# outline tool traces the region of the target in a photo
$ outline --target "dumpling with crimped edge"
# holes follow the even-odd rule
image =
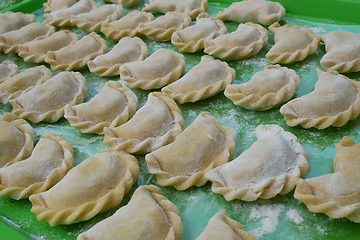
[[[26,198],[31,195],[46,191],[62,179],[73,166],[74,160],[74,155],[72,145],[54,133],[47,133],[42,135],[39,141],[34,148],[30,157],[21,161],[19,161],[8,166],[0,168],[0,197],[8,196],[14,199],[19,199]]]
[[[195,25],[187,27],[181,30],[175,31],[172,35],[171,40],[172,44],[179,48],[179,51],[184,52],[188,52],[193,53],[202,50],[204,47],[204,43],[205,39],[213,39],[222,34],[227,33],[227,29],[224,23],[217,19],[212,17],[207,13],[200,13],[197,18]]]
[[[121,83],[114,81],[110,81],[105,84],[102,90],[89,101],[75,106],[66,105],[64,117],[68,120],[71,126],[84,133],[93,132],[99,134],[103,134],[103,127],[116,127],[124,123],[133,116],[137,108],[138,100],[136,96],[131,89],[122,86]]]
[[[87,94],[87,82],[83,75],[79,72],[60,72],[46,81],[38,83],[34,86],[28,88],[18,97],[9,101],[13,108],[12,113],[22,118],[29,119],[32,123],[37,123],[41,121],[51,122],[55,122],[64,115],[64,108],[66,104],[72,106],[83,102]]]
[[[100,76],[111,76],[120,75],[120,66],[128,62],[132,62],[143,61],[148,55],[148,47],[141,38],[135,37],[123,37],[108,53],[97,56],[94,60],[90,60],[87,64],[90,71]]]
[[[161,194],[161,190],[157,186],[151,185],[144,185],[136,189],[128,204],[120,208],[111,216],[98,223],[88,230],[80,234],[77,238],[77,240],[90,240],[101,239],[105,240],[122,239],[139,239],[174,240],[180,240],[183,232],[183,226],[179,210],[174,204]]]
[[[103,22],[100,31],[108,38],[117,41],[124,37],[133,37],[137,36],[139,37],[144,35],[138,32],[138,28],[140,23],[146,23],[154,20],[154,16],[150,13],[144,12],[137,10],[133,10],[118,20],[111,22]]]
[[[277,125],[260,125],[255,129],[258,140],[248,149],[233,160],[208,172],[205,177],[208,180],[212,181],[212,191],[219,194],[223,195],[227,201],[238,199],[245,201],[256,201],[258,198],[267,199],[274,197],[278,194],[286,194],[294,189],[298,180],[304,177],[309,168],[307,151],[303,148],[295,135],[286,131]]]
[[[285,118],[287,125],[292,126],[300,125],[305,128],[309,128],[314,127],[319,129],[323,129],[330,126],[339,127],[344,126],[348,121],[356,118],[360,113],[360,83],[349,78],[334,71],[325,72],[317,68],[318,80],[315,85],[314,91],[308,94],[292,100],[281,107],[280,112]]]
[[[184,13],[190,16],[192,20],[193,19],[197,19],[196,18],[199,14],[207,11],[208,7],[208,1],[206,0],[185,0],[181,1],[173,0],[150,0],[149,4],[145,4],[145,6],[142,10],[142,11],[153,12],[157,12],[166,14],[168,12],[172,12],[170,11]]]
[[[209,221],[204,231],[200,234],[196,240],[216,240],[220,239],[235,240],[256,240],[256,237],[250,233],[246,232],[243,226],[238,222],[228,217],[225,210],[221,210],[215,214]]]
[[[100,213],[116,206],[121,202],[125,194],[129,191],[139,175],[139,167],[135,157],[123,151],[113,151],[109,149],[105,149],[90,157],[84,160],[79,164],[71,169],[59,182],[47,191],[37,194],[31,195],[29,199],[32,204],[31,212],[35,213],[39,221],[47,221],[51,226],[63,224],[71,224],[75,222],[85,221]]]
[[[89,12],[87,12],[71,16],[71,23],[75,25],[79,28],[86,32],[100,32],[101,26],[101,24],[105,21],[106,21],[110,22],[115,21],[121,18],[123,13],[123,9],[122,5],[112,4],[106,4],[94,9]]]
[[[172,143],[161,148],[146,155],[145,159],[147,163],[149,172],[155,174],[158,182],[162,186],[172,186],[179,190],[185,190],[192,186],[203,186],[208,180],[204,177],[209,171],[230,161],[235,151],[236,133],[234,129],[220,125],[219,121],[206,112],[201,112],[198,116],[183,132],[178,135]]]
[[[233,32],[221,35],[211,40],[205,40],[204,45],[205,47],[204,52],[217,57],[224,60],[239,60],[248,58],[258,53],[266,44],[268,40],[268,33],[266,29],[260,25],[248,22],[250,23],[239,24],[237,30]]]
[[[36,18],[34,14],[25,14],[21,12],[14,12],[8,11],[4,13],[0,13],[0,34],[1,34],[15,30],[19,29],[27,24],[35,22],[35,18]]]
[[[19,67],[13,61],[9,60],[5,60],[0,63],[0,83],[4,82],[6,79],[15,75],[19,72]]]
[[[320,61],[320,64],[327,70],[334,70],[341,73],[357,72],[360,71],[360,34],[344,31],[335,31],[322,35],[321,34],[321,39],[324,43],[326,48],[327,53],[324,55]]]
[[[173,82],[181,77],[181,75],[185,69],[185,57],[181,54],[175,51],[168,49],[162,48],[157,50],[148,57],[143,61],[126,63],[120,66],[120,79],[126,81],[131,88],[140,88],[146,90],[153,89],[157,89],[162,87]]]
[[[44,17],[46,18],[44,22],[54,26],[61,27],[67,27],[74,26],[74,25],[71,21],[71,16],[89,12],[92,10],[97,8],[97,3],[91,0],[81,0],[68,7],[59,9],[60,10],[52,11],[49,13],[44,13]]]
[[[335,219],[342,218],[347,218],[353,222],[360,223],[360,175],[358,174],[360,169],[360,144],[356,144],[350,137],[344,136],[339,143],[335,144],[336,148],[336,154],[334,160],[334,173],[331,173],[316,177],[305,179],[300,179],[297,184],[294,195],[296,199],[304,203],[311,212],[318,213],[324,213],[330,217]]]
[[[299,88],[301,83],[300,78],[294,70],[278,65],[268,65],[263,70],[255,73],[248,82],[240,84],[234,84],[227,86],[224,92],[225,96],[231,100],[234,104],[250,110],[261,111],[271,109],[292,98]]]
[[[52,74],[51,70],[44,66],[45,65],[41,65],[33,68],[29,68],[24,71],[6,79],[3,83],[0,84],[0,102],[7,105],[8,101],[17,97],[24,91],[29,87],[34,86],[38,83],[41,83],[51,78]]]
[[[285,9],[280,3],[276,2],[269,1],[263,0],[244,0],[240,2],[233,2],[229,7],[218,13],[217,18],[223,21],[231,21],[241,23],[249,22],[258,23],[264,25],[270,25],[283,19],[285,15]]]
[[[23,58],[27,62],[33,62],[40,63],[45,61],[45,58],[48,51],[56,51],[64,47],[74,44],[78,39],[76,34],[68,30],[61,30],[56,32],[49,36],[41,36],[31,41],[25,43],[19,46],[19,51],[18,55]]]
[[[28,157],[31,153],[33,149],[36,138],[35,132],[31,125],[26,121],[13,114],[9,113],[4,113],[0,120],[0,168],[13,164],[13,163],[24,159]]]
[[[62,48],[56,51],[48,51],[45,58],[45,62],[49,64],[53,71],[62,70],[67,71],[84,69],[87,65],[87,62],[102,54],[107,53],[108,51],[107,43],[101,36],[94,32],[92,32],[79,40],[73,44]]]
[[[0,35],[0,49],[6,53],[18,53],[21,45],[29,41],[31,41],[41,36],[48,36],[54,33],[55,32],[55,28],[45,23],[34,22],[26,25],[17,30],[11,31]]]
[[[54,11],[56,11],[62,9],[71,7],[73,5],[79,1],[80,0],[48,0],[43,4],[44,8],[45,6],[44,13],[48,13]]]
[[[235,80],[235,71],[233,68],[229,67],[227,63],[222,61],[213,59],[211,56],[206,56],[206,55],[202,57],[200,63],[196,65],[191,69],[182,77],[178,80],[162,88],[161,91],[167,93],[176,101],[181,104],[188,102],[194,102],[211,97],[217,94],[224,89]]]
[[[117,150],[122,150],[136,154],[144,154],[155,150],[163,146],[172,142],[176,136],[180,134],[184,126],[184,122],[181,111],[174,100],[164,93],[158,92],[153,92],[148,95],[148,100],[135,114],[129,121],[115,128],[104,128],[105,137],[103,142],[106,144]]]
[[[138,28],[138,32],[157,42],[161,42],[170,41],[173,33],[176,31],[181,30],[191,25],[191,18],[187,14],[175,12],[167,12],[166,14],[159,17],[152,21],[145,23],[140,23]]]
[[[269,30],[275,35],[274,40],[275,44],[269,51],[266,55],[266,58],[272,63],[282,63],[287,64],[296,62],[304,60],[308,56],[316,52],[320,44],[320,36],[316,35],[309,29],[305,28],[301,28],[297,26],[291,26],[287,24],[282,26],[277,22],[269,26]]]

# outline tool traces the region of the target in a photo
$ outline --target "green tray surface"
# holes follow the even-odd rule
[[[152,184],[159,186],[163,195],[169,199],[179,208],[184,226],[183,240],[195,240],[204,229],[211,217],[220,210],[224,209],[231,218],[243,224],[245,230],[254,234],[259,240],[286,239],[339,239],[358,240],[360,235],[360,225],[345,219],[332,219],[323,214],[316,214],[309,211],[304,204],[293,198],[294,191],[284,195],[279,195],[268,200],[258,200],[250,203],[238,200],[227,202],[223,196],[212,192],[210,181],[201,187],[192,187],[184,191],[178,191],[172,187],[163,187],[158,185],[155,176],[148,173],[144,155],[135,155],[139,162],[140,172],[138,180],[119,206],[102,213],[87,221],[73,224],[50,227],[47,222],[39,222],[34,214],[30,213],[31,205],[28,199],[14,200],[8,197],[0,198],[0,223],[1,239],[76,239],[77,235],[114,213],[117,209],[127,204],[136,188],[141,185]],[[339,128],[332,127],[322,130],[287,126],[283,117],[279,112],[279,107],[267,111],[255,112],[236,106],[220,92],[214,97],[194,103],[178,105],[182,111],[186,127],[203,111],[207,111],[223,125],[234,128],[237,132],[237,137],[235,158],[248,148],[257,140],[254,131],[259,124],[277,124],[296,135],[309,154],[309,170],[305,178],[310,178],[333,172],[333,161],[336,150],[334,146],[344,136],[351,136],[356,143],[360,143],[360,122],[358,118]],[[309,28],[316,34],[323,34],[331,31],[340,30],[360,33],[360,19],[358,15],[360,8],[360,2],[356,0],[305,0],[301,1],[279,0],[287,10],[285,18],[279,23]],[[95,134],[84,134],[71,127],[66,119],[62,118],[57,122],[52,124],[43,122],[36,124],[31,123],[39,140],[41,135],[47,132],[53,132],[64,138],[73,145],[75,154],[75,165],[99,151],[109,147],[103,143],[103,137]],[[312,91],[317,80],[316,67],[322,68],[319,62],[325,52],[325,48],[322,44],[316,53],[297,63],[285,66],[294,69],[301,78],[301,86],[294,98],[307,94]],[[239,61],[228,61],[229,66],[236,70],[235,84],[243,83],[249,80],[254,73],[263,70],[269,63],[265,55],[274,44],[273,35],[270,31],[268,44],[256,55],[248,59]],[[43,21],[43,0],[25,0],[1,11],[18,11],[35,14],[39,22]],[[100,77],[85,69],[80,71],[88,81],[89,93],[86,102],[99,92],[108,80],[119,80],[119,76],[111,77]],[[11,60],[17,64],[21,71],[39,64],[25,62],[15,54],[2,54],[0,56],[0,61]],[[208,14],[215,17],[219,11],[229,6],[233,2],[227,0],[217,1],[209,0]],[[146,37],[142,37],[149,49],[149,55],[160,48],[178,49],[169,42],[156,43]],[[186,68],[184,74],[199,62],[203,52],[191,54],[185,54]],[[139,89],[132,89],[139,99],[138,109],[145,103],[150,92]],[[11,112],[12,106],[0,104],[0,116],[6,112]],[[229,32],[236,30],[238,23],[225,22]],[[352,79],[360,81],[360,73],[345,74]],[[70,29],[81,37],[88,34],[77,28]],[[109,51],[117,42],[107,39]],[[145,3],[143,2],[134,9],[142,9]],[[133,10],[124,8],[124,15]],[[99,5],[106,4],[100,0],[95,0]]]

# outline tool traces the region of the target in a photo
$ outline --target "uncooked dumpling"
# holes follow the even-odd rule
[[[104,128],[105,136],[104,143],[110,146],[114,149],[126,151],[130,153],[135,153],[144,154],[155,150],[173,141],[177,135],[181,132],[184,126],[184,121],[182,117],[182,114],[175,101],[168,96],[168,94],[157,92],[149,93],[148,99],[144,106],[141,107],[129,121],[115,128]]]
[[[9,11],[4,13],[0,13],[0,34],[1,34],[15,30],[19,29],[24,26],[35,21],[35,17],[36,18],[34,14],[25,14],[21,12],[13,12]]]
[[[178,80],[162,88],[162,92],[168,93],[174,100],[181,104],[188,102],[195,102],[199,100],[204,99],[211,97],[215,95],[226,88],[230,84],[234,81],[235,77],[235,70],[229,67],[227,63],[222,61],[213,59],[211,56],[202,56],[200,63],[196,65],[188,72],[182,77]]]
[[[172,34],[176,31],[181,30],[191,25],[191,18],[187,15],[183,13],[173,12],[169,12],[159,17],[152,21],[145,23],[140,23],[138,28],[138,32],[145,35],[156,42],[163,42],[171,40]]]
[[[148,55],[148,47],[141,38],[135,37],[123,37],[108,53],[97,56],[94,60],[90,60],[87,64],[91,72],[95,73],[100,76],[109,76],[120,75],[120,66],[126,63],[131,62],[143,61]]]
[[[245,201],[254,201],[260,198],[268,199],[280,194],[285,194],[293,190],[299,178],[303,178],[307,172],[309,167],[308,162],[308,155],[305,149],[301,145],[296,136],[289,132],[284,131],[280,126],[274,125],[259,125],[256,130],[258,140],[248,149],[233,160],[208,172],[205,177],[213,183],[212,188],[213,192],[223,195],[227,201],[238,199]]]
[[[61,72],[44,82],[39,83],[34,86],[30,87],[15,99],[9,101],[13,108],[12,112],[22,118],[28,119],[34,123],[41,122],[39,121],[55,122],[64,115],[64,108],[66,104],[75,105],[83,102],[87,94],[87,84],[86,80],[80,72]]]
[[[240,2],[233,2],[229,7],[218,13],[217,18],[223,21],[231,21],[241,23],[249,22],[258,23],[264,25],[270,25],[283,19],[285,15],[285,9],[280,3],[276,2],[269,1],[263,0],[244,0]]]
[[[48,36],[54,33],[55,32],[55,28],[47,24],[46,23],[42,24],[38,22],[34,22],[26,25],[17,30],[11,31],[0,35],[0,49],[6,53],[18,53],[20,50],[20,46],[25,43],[29,41],[31,41],[41,36]]]
[[[142,9],[142,11],[153,12],[158,12],[166,14],[168,12],[177,12],[184,13],[190,16],[192,20],[193,19],[197,19],[196,18],[200,13],[205,12],[207,11],[208,7],[208,1],[206,0],[184,0],[180,1],[176,0],[150,0],[149,4],[145,4],[145,8]]]
[[[227,60],[239,60],[248,58],[258,53],[266,44],[268,40],[268,33],[266,29],[260,25],[248,22],[250,23],[240,24],[239,25],[236,31],[218,36],[217,38],[210,40],[205,40],[204,45],[205,47],[204,52],[222,59]]]
[[[79,1],[80,0],[46,0],[48,1],[43,4],[44,8],[45,6],[44,13],[48,13],[54,11],[56,11],[62,9],[71,7],[73,5]]]
[[[320,213],[324,213],[332,218],[347,218],[353,222],[360,223],[360,175],[358,174],[360,170],[360,144],[356,144],[351,138],[344,136],[340,142],[336,144],[336,154],[334,160],[334,173],[325,174],[321,176],[298,181],[294,196],[297,199],[304,203],[311,212]]]
[[[74,44],[64,47],[56,51],[48,51],[45,58],[45,62],[49,64],[54,71],[61,70],[67,71],[84,69],[87,65],[87,62],[102,54],[107,53],[108,51],[107,43],[101,36],[94,32],[93,32],[83,37]]]
[[[11,77],[15,75],[19,72],[19,68],[14,62],[9,60],[6,60],[0,63],[0,83],[4,82],[8,77]]]
[[[65,113],[64,117],[69,121],[71,126],[84,133],[93,132],[99,134],[103,134],[103,127],[116,127],[124,123],[133,116],[136,110],[138,101],[136,95],[128,88],[122,86],[119,82],[109,81],[105,85],[101,91],[88,102],[73,106],[67,105],[65,107]]]
[[[6,166],[13,164],[13,163],[24,159],[28,157],[31,153],[33,149],[36,138],[35,132],[31,125],[26,121],[20,118],[13,114],[9,113],[4,113],[0,120],[0,168]]]
[[[184,52],[191,52],[191,53],[199,51],[204,48],[204,41],[207,39],[213,39],[219,36],[219,35],[227,33],[227,29],[224,23],[217,19],[212,17],[207,13],[200,13],[197,18],[195,25],[190,26],[185,28],[181,30],[175,31],[172,35],[171,40],[172,44],[179,48],[179,51]]]
[[[314,91],[308,94],[295,99],[287,103],[280,108],[281,115],[284,115],[287,125],[292,126],[300,125],[305,128],[309,128],[314,127],[320,129],[328,128],[329,126],[340,127],[344,125],[350,120],[355,119],[360,113],[360,83],[350,79],[345,76],[333,71],[327,72],[317,69],[318,79],[315,85]]]
[[[77,2],[68,7],[63,8],[52,11],[49,13],[45,13],[44,16],[46,18],[44,22],[54,26],[61,27],[65,27],[74,26],[71,22],[71,16],[78,15],[78,14],[90,12],[92,10],[97,8],[97,4],[94,1],[90,0],[81,0]]]
[[[185,57],[181,54],[175,51],[168,49],[162,48],[157,50],[153,53],[147,58],[143,61],[127,63],[120,66],[120,79],[126,81],[131,88],[140,88],[145,90],[161,88],[165,85],[169,84],[180,78],[181,75],[185,68]]]
[[[145,157],[148,167],[149,172],[156,175],[158,183],[163,186],[173,186],[179,190],[184,190],[192,186],[202,186],[208,181],[205,177],[206,173],[218,166],[226,163],[231,160],[235,150],[236,131],[228,127],[221,126],[218,121],[207,112],[203,112],[181,133],[175,138],[174,142],[148,154]]]
[[[72,145],[54,133],[47,133],[42,136],[32,152],[31,156],[25,160],[19,161],[8,166],[0,168],[0,197],[9,196],[12,198],[17,199],[25,198],[33,194],[43,192],[50,188],[63,178],[68,171],[68,170],[72,168],[74,160],[73,155],[74,155]]]
[[[129,203],[118,210],[111,216],[98,223],[88,230],[78,236],[77,240],[96,240],[100,239],[104,240],[125,239],[129,239],[138,240],[142,239],[165,240],[180,240],[183,232],[183,225],[181,219],[180,212],[174,204],[161,194],[161,190],[157,187],[153,185],[147,185],[143,186],[140,186],[134,193]]]
[[[320,61],[321,65],[327,70],[333,70],[342,73],[355,72],[360,71],[360,35],[356,33],[349,32],[343,31],[335,31],[322,35],[321,34],[321,39],[324,43],[326,48],[327,53],[324,55]]]
[[[226,97],[233,101],[234,104],[251,110],[262,111],[272,108],[290,99],[300,87],[300,79],[294,70],[278,65],[268,65],[265,69],[254,74],[248,82],[241,84],[234,84],[227,86],[224,93]]]
[[[308,56],[316,52],[320,44],[320,36],[315,35],[310,29],[302,28],[297,26],[293,26],[287,25],[281,26],[276,22],[269,27],[270,31],[275,34],[274,40],[275,44],[269,51],[266,55],[267,59],[272,63],[283,63],[287,64],[292,63],[303,60]]]
[[[138,11],[139,10],[134,10],[118,20],[111,22],[103,22],[100,31],[108,38],[117,41],[124,37],[132,37],[137,36],[139,37],[144,35],[138,32],[139,24],[142,23],[146,23],[154,20],[154,16],[150,13]]]
[[[139,168],[135,157],[123,151],[113,151],[106,149],[86,159],[69,171],[62,180],[48,190],[42,193],[31,195],[29,199],[32,204],[31,211],[36,214],[39,221],[46,221],[52,226],[62,224],[69,224],[90,219],[100,212],[106,211],[118,205],[137,179],[139,172]]]
[[[215,214],[209,221],[205,229],[196,240],[217,240],[221,239],[232,240],[256,240],[256,237],[250,233],[246,232],[243,227],[240,223],[228,217],[225,210],[221,210]]]
[[[110,22],[115,21],[121,18],[123,13],[123,9],[121,5],[111,4],[112,5],[106,4],[94,9],[89,12],[79,14],[71,16],[71,23],[75,25],[81,29],[86,32],[100,32],[101,24],[105,21]]]
[[[42,36],[35,39],[31,41],[25,43],[19,46],[19,51],[18,55],[23,58],[27,62],[33,62],[40,63],[45,61],[45,58],[48,51],[56,51],[62,48],[75,43],[78,39],[76,34],[68,30],[61,30],[49,36]]]
[[[4,104],[8,103],[8,101],[17,97],[24,91],[29,87],[34,86],[38,83],[41,83],[51,78],[52,74],[51,70],[44,66],[42,65],[33,68],[29,68],[24,71],[6,79],[3,83],[0,84],[0,101]]]

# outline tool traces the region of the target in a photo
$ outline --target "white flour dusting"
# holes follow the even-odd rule
[[[279,220],[279,216],[283,209],[284,209],[284,205],[280,204],[272,204],[270,205],[265,205],[257,206],[253,207],[250,214],[250,218],[255,219],[260,219],[261,221],[262,226],[258,228],[251,231],[251,233],[255,235],[257,237],[259,237],[265,234],[274,232],[276,230]]]
[[[305,219],[301,216],[299,211],[295,209],[291,209],[286,213],[287,215],[287,216],[291,222],[298,224],[302,223],[304,220]]]

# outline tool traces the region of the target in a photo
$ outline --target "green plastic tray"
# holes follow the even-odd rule
[[[318,239],[322,240],[341,239],[356,240],[360,239],[360,225],[345,219],[331,219],[324,214],[316,214],[309,211],[304,204],[293,198],[293,191],[285,195],[279,195],[271,199],[248,202],[236,200],[227,202],[222,195],[211,192],[211,182],[201,187],[193,187],[184,191],[178,191],[171,187],[161,187],[163,195],[172,201],[180,210],[184,227],[183,240],[195,240],[204,229],[209,219],[218,211],[224,209],[230,217],[242,223],[246,230],[256,235],[259,240],[285,239]],[[207,111],[223,125],[234,128],[238,133],[234,159],[257,140],[253,130],[260,124],[277,124],[296,135],[309,154],[310,168],[305,178],[309,178],[333,172],[334,145],[344,136],[351,136],[356,143],[360,143],[360,122],[359,117],[340,128],[331,127],[323,130],[287,126],[283,117],[279,112],[279,107],[271,110],[260,112],[249,111],[235,105],[221,93],[214,97],[194,103],[179,105],[183,114],[186,128],[202,111]],[[50,227],[47,222],[39,222],[34,214],[30,213],[31,203],[26,199],[17,201],[7,197],[0,198],[0,228],[2,240],[13,239],[76,239],[77,235],[88,229],[96,223],[113,214],[118,208],[127,204],[136,188],[141,185],[152,184],[159,186],[154,175],[148,173],[143,155],[136,155],[140,168],[140,175],[138,180],[119,206],[106,212],[99,214],[86,222]],[[356,0],[279,0],[287,10],[285,18],[281,21],[281,25],[286,24],[309,28],[316,34],[321,34],[336,30],[342,30],[360,33],[360,19],[357,15],[360,11],[360,2]],[[72,128],[66,119],[62,118],[55,124],[44,123],[30,124],[34,127],[38,140],[45,132],[54,132],[64,138],[73,145],[75,153],[75,165],[108,146],[103,143],[103,137],[93,134],[83,134]],[[319,62],[326,50],[322,44],[318,51],[301,62],[285,66],[295,70],[301,78],[301,86],[294,97],[302,96],[312,91],[317,80],[315,69],[321,66]],[[274,43],[270,32],[268,44],[256,55],[249,59],[238,61],[228,61],[229,65],[236,70],[235,84],[246,82],[256,72],[262,70],[269,63],[264,56]],[[42,5],[45,0],[26,0],[2,11],[18,11],[35,14],[39,23],[44,19]],[[120,77],[99,77],[86,69],[81,71],[88,81],[89,95],[85,101],[96,95],[108,80],[118,80]],[[20,67],[20,71],[38,65],[34,63],[27,63],[15,54],[0,54],[0,62],[11,59]],[[227,0],[217,1],[209,0],[209,8],[207,12],[215,17],[218,12],[233,3]],[[170,43],[156,43],[143,36],[149,48],[149,55],[160,48],[178,49]],[[203,52],[192,54],[184,54],[186,63],[186,72],[199,62]],[[146,102],[149,91],[133,89],[139,100],[138,109]],[[11,105],[0,105],[0,116],[6,112],[11,112]],[[229,32],[234,31],[237,27],[236,23],[226,22]],[[360,73],[352,73],[346,75],[355,80],[360,81]],[[87,34],[76,28],[72,28],[80,37]],[[107,39],[109,50],[117,42]],[[133,9],[124,8],[124,15]],[[141,3],[136,9],[142,9],[145,3]],[[103,0],[95,0],[99,4],[104,4]]]

